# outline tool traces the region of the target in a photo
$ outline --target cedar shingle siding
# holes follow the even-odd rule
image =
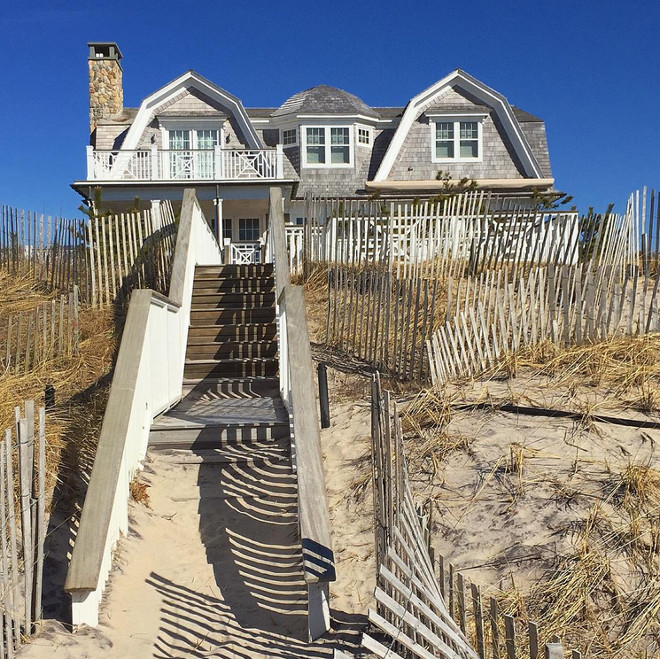
[[[400,150],[389,177],[392,180],[434,180],[439,171],[449,172],[453,179],[459,180],[464,177],[477,179],[498,178],[524,178],[524,173],[509,140],[491,108],[485,106],[458,88],[450,88],[439,98],[435,98],[422,108],[411,128]],[[429,119],[424,113],[465,112],[469,111],[490,112],[483,122],[482,162],[446,163],[432,163],[432,153],[436,145]]]
[[[524,160],[530,148],[536,159],[542,177],[552,177],[544,122],[533,115],[508,105],[503,97],[462,72],[458,70],[411,101],[407,108],[417,107],[416,114],[393,162],[387,181],[427,181],[435,179],[439,171],[448,172],[455,179],[519,179],[534,178],[535,166],[528,163],[526,172],[516,153],[516,148]],[[298,129],[298,144],[284,147],[284,179],[298,182],[293,194],[299,198],[308,193],[335,196],[364,194],[368,182],[374,180],[403,117],[408,121],[412,110],[399,107],[371,108],[355,95],[326,85],[320,85],[293,95],[278,108],[254,108],[246,111],[264,148],[273,149],[280,143],[280,129]],[[245,136],[240,128],[242,119],[229,108],[198,90],[193,79],[180,91],[159,106],[137,142],[137,148],[168,148],[162,141],[161,120],[171,117],[215,117],[224,122],[225,139],[222,148],[246,149],[253,139]],[[434,163],[431,158],[436,145],[429,114],[460,115],[472,112],[483,118],[480,161]],[[302,125],[335,126],[350,126],[354,167],[301,167]],[[138,110],[124,107],[122,114],[101,121],[92,137],[96,149],[118,149],[121,145]],[[523,149],[516,130],[509,129],[516,146],[512,144],[500,120],[501,115],[507,125],[512,112],[521,129]],[[358,143],[357,126],[370,127],[371,143],[367,146]],[[461,84],[480,96],[472,96]],[[232,96],[223,91],[225,102]],[[210,88],[197,85],[208,93]]]

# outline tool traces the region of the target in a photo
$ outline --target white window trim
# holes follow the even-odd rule
[[[354,162],[355,134],[352,125],[340,124],[306,124],[300,126],[301,154],[302,167],[312,169],[339,168],[354,168]],[[314,163],[310,164],[307,163],[307,128],[323,128],[325,131],[325,138],[326,162],[321,164]],[[331,128],[347,128],[349,139],[349,163],[330,163],[331,148],[330,131]]]
[[[431,114],[427,115],[429,119],[430,133],[431,159],[432,163],[456,163],[469,162],[474,163],[483,162],[483,125],[486,114],[467,114]],[[478,152],[479,154],[477,158],[467,157],[460,157],[460,155],[456,155],[452,158],[436,158],[436,123],[447,122],[454,122],[454,154],[460,154],[460,123],[463,121],[477,122],[478,132]]]
[[[373,130],[370,126],[357,125],[355,132],[355,141],[356,145],[363,147],[370,148],[373,144]],[[359,141],[359,131],[361,130],[367,132],[368,136],[369,142],[365,144]]]
[[[279,129],[279,140],[281,144],[282,144],[284,148],[289,148],[298,146],[299,142],[299,130],[297,126],[282,128]],[[284,132],[288,131],[295,131],[295,141],[287,144],[284,143]]]
[[[176,118],[159,118],[162,149],[169,150],[169,132],[177,130],[187,130],[192,131],[191,136],[191,150],[197,150],[197,130],[218,130],[218,142],[221,148],[225,145],[225,132],[224,128],[226,117],[215,117],[198,117]]]

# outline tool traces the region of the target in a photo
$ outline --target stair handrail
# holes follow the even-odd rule
[[[184,195],[177,237],[168,298],[148,288],[132,292],[92,470],[64,589],[71,594],[73,625],[97,626],[99,606],[111,566],[113,550],[120,535],[128,532],[128,501],[130,484],[146,454],[150,428],[153,418],[173,405],[181,398],[183,374],[195,265],[221,265],[222,254],[214,235],[202,212],[194,189],[187,189]]]
[[[321,444],[319,415],[315,393],[314,373],[305,307],[304,287],[291,284],[285,231],[282,190],[275,187],[270,189],[269,228],[270,253],[274,264],[278,334],[280,393],[289,413],[292,430],[293,463],[297,478],[299,523],[304,565],[304,577],[308,587],[308,626],[310,639],[314,640],[326,632],[330,627],[329,606],[329,582],[336,580]]]

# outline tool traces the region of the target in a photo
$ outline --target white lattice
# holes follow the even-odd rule
[[[239,244],[231,243],[230,248],[230,261],[232,264],[245,265],[259,263],[261,263],[261,245],[258,243],[241,243]]]

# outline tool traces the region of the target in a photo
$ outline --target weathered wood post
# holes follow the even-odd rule
[[[319,398],[321,424],[321,428],[330,428],[330,418],[329,397],[327,375],[327,365],[322,362],[317,365],[318,376]]]

